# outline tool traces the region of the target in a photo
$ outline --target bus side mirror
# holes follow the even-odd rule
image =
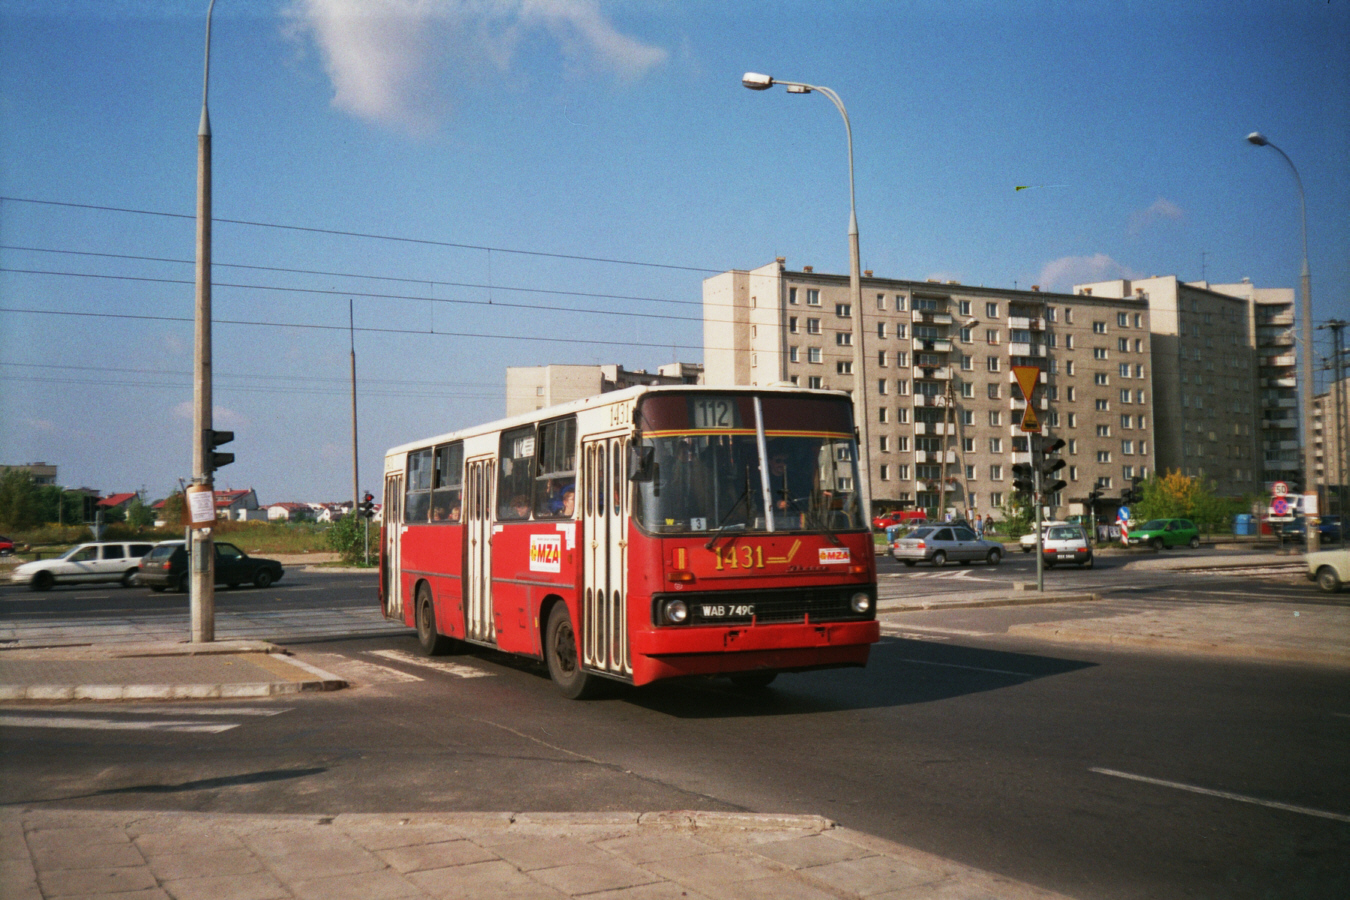
[[[629,444],[628,479],[634,482],[649,482],[653,480],[654,468],[654,447]]]

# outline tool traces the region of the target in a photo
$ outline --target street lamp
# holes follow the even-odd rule
[[[1303,421],[1304,460],[1305,478],[1304,492],[1305,498],[1304,511],[1307,551],[1312,552],[1320,548],[1319,510],[1309,515],[1307,499],[1311,495],[1314,505],[1317,501],[1316,472],[1316,456],[1313,431],[1313,327],[1307,243],[1307,223],[1305,193],[1297,169],[1288,155],[1259,132],[1251,132],[1246,139],[1249,143],[1261,147],[1267,146],[1277,151],[1284,159],[1294,175],[1300,201],[1303,255],[1300,281],[1302,330],[1302,391],[1301,406]]]
[[[208,111],[210,32],[214,0],[209,1],[207,15],[202,104],[197,141],[198,145],[194,333],[193,480],[196,493],[206,493],[210,501],[209,518],[205,512],[189,512],[192,534],[190,562],[190,608],[191,638],[193,642],[214,642],[214,549],[210,526],[214,517],[213,456],[214,439],[212,403],[211,284],[211,136]]]
[[[844,105],[838,95],[830,88],[802,83],[786,81],[758,73],[748,72],[743,76],[742,85],[749,90],[767,90],[776,84],[784,86],[788,93],[804,94],[816,91],[826,96],[837,108],[844,120],[847,138],[849,173],[850,217],[848,233],[850,248],[850,290],[852,297],[854,353],[854,399],[859,441],[859,499],[865,524],[871,522],[870,460],[870,421],[868,413],[865,367],[864,338],[860,259],[854,183],[853,147],[850,121]]]

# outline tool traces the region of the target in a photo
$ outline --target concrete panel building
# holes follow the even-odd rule
[[[1098,487],[1114,500],[1134,479],[1171,468],[1215,482],[1217,493],[1234,496],[1260,491],[1267,476],[1266,461],[1283,464],[1281,441],[1298,435],[1284,427],[1292,365],[1280,348],[1292,292],[1237,285],[1184,284],[1171,277],[1081,285],[1068,294],[880,278],[864,273],[862,310],[854,310],[847,276],[788,269],[782,258],[754,270],[722,272],[704,282],[705,375],[707,384],[791,384],[853,392],[853,315],[862,315],[870,429],[869,465],[874,503],[997,516],[1012,487],[1011,466],[1029,459],[1028,437],[1019,429],[1026,407],[1011,371],[1014,365],[1041,369],[1036,412],[1048,437],[1064,438],[1067,488],[1049,501],[1052,516],[1081,512],[1090,491]]]
[[[583,365],[555,365],[524,367],[508,367],[506,374],[506,416],[512,416],[555,405],[637,385],[666,384],[702,384],[703,365],[688,363],[673,363],[659,367],[655,374],[642,370],[629,371],[616,364],[591,366]]]

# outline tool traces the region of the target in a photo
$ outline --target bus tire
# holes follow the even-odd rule
[[[422,583],[417,590],[416,623],[419,647],[423,655],[430,657],[445,653],[449,647],[450,640],[437,632],[435,617],[434,606],[428,585]]]
[[[550,676],[565,697],[572,699],[583,699],[595,695],[599,688],[599,679],[583,670],[580,663],[577,638],[565,603],[557,602],[549,613],[546,631],[545,654]]]

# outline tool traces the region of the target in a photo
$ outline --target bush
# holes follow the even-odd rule
[[[339,519],[326,533],[327,545],[334,551],[339,553],[343,561],[349,564],[360,565],[365,562],[365,547],[366,525],[365,520],[355,515],[348,515]],[[378,558],[377,548],[373,548],[372,559]],[[372,542],[376,541],[378,533],[372,537]]]

